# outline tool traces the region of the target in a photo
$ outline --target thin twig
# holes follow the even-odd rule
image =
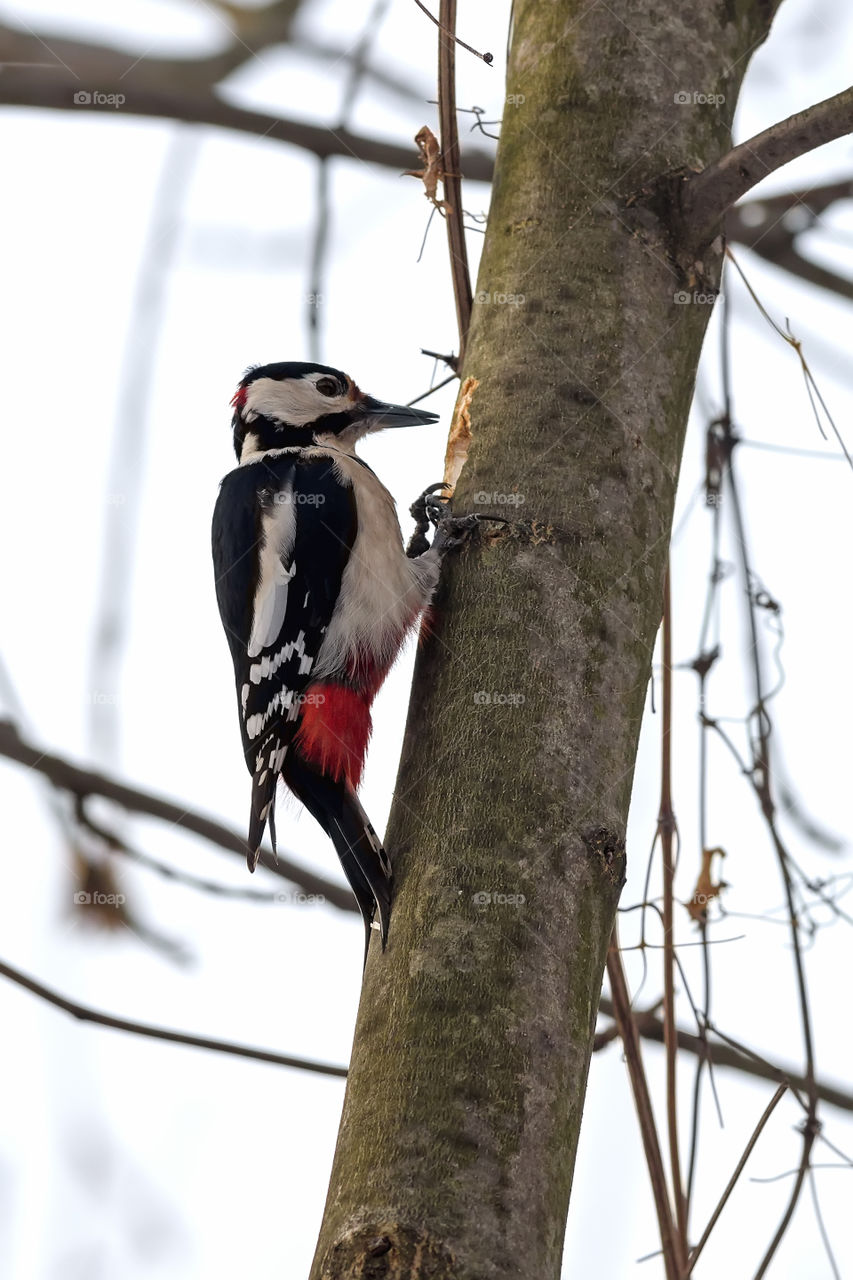
[[[0,719],[0,756],[32,769],[49,780],[54,786],[76,797],[101,796],[129,811],[158,819],[199,836],[244,860],[247,853],[246,841],[241,835],[216,820],[161,797],[121,783],[97,771],[78,768],[59,756],[39,750],[23,739],[11,721]],[[349,890],[298,865],[279,853],[278,860],[270,849],[263,849],[261,863],[276,875],[297,885],[309,894],[322,895],[328,903],[346,912],[357,910]]]
[[[458,375],[459,369],[460,357],[451,353],[449,354],[444,354],[427,349],[421,348],[421,354],[429,356],[444,363]]]
[[[331,174],[328,158],[321,158],[316,169],[316,214],[310,259],[309,282],[305,303],[309,356],[315,363],[322,360],[322,323],[324,300],[324,283],[330,236],[331,212],[330,190]],[[364,80],[368,73],[367,58],[389,8],[390,0],[375,0],[358,41],[347,58],[348,65],[337,122],[333,132],[340,133],[346,130]]]
[[[726,248],[726,257],[733,265],[762,316],[781,339],[794,350],[799,360],[805,386],[819,432],[826,439],[826,435],[820,416],[819,409],[823,411],[827,421],[840,446],[849,465],[853,470],[853,460],[837,425],[826,403],[808,364],[802,349],[802,342],[788,330],[783,329],[770,315],[754,290],[731,250]],[[729,314],[727,305],[724,314]]]
[[[117,694],[130,633],[131,608],[150,421],[150,411],[158,357],[162,342],[172,267],[182,228],[182,211],[202,143],[201,130],[173,127],[155,192],[154,205],[138,267],[130,321],[124,346],[107,481],[102,555],[88,670],[90,701],[87,748],[95,764],[116,766],[120,757],[120,724]]]
[[[668,1194],[661,1150],[640,1049],[638,1030],[631,1012],[631,1003],[619,949],[617,932],[615,924],[607,953],[607,968],[611,991],[613,1015],[618,1025],[630,1077],[657,1216],[667,1280],[679,1280],[687,1262],[675,1226]]]
[[[666,1068],[667,1125],[672,1187],[681,1250],[686,1254],[688,1248],[686,1201],[683,1190],[678,1137],[677,1080],[677,1042],[675,1017],[674,952],[674,877],[675,871],[674,842],[677,826],[672,799],[671,774],[672,694],[671,614],[671,594],[670,571],[667,564],[664,582],[664,600],[662,634],[663,663],[662,670],[661,794],[658,821],[658,833],[661,841],[663,874],[664,985],[663,1015]]]
[[[78,822],[106,848],[170,881],[209,895],[236,900],[267,904],[281,903],[290,900],[290,896],[280,892],[258,889],[251,886],[229,885],[192,874],[142,852],[115,831],[109,830],[92,818],[86,807],[85,799],[77,798],[76,813]],[[318,899],[320,895],[313,895],[314,899]]]
[[[319,159],[315,173],[315,217],[309,268],[309,285],[305,300],[305,314],[308,333],[308,347],[310,359],[318,364],[322,360],[321,316],[324,297],[324,275],[329,242],[330,218],[329,182],[330,178],[328,158]]]
[[[456,380],[457,375],[453,373],[433,386],[427,391],[418,396],[414,399],[407,403],[409,407],[414,406],[451,382]]]
[[[66,998],[15,968],[0,960],[0,974],[41,999],[81,1021],[155,1039],[265,1062],[334,1077],[346,1078],[347,1068],[254,1048],[234,1042],[197,1036],[111,1016]]]
[[[824,1165],[820,1166],[810,1163],[808,1174],[810,1190],[817,1223],[822,1242],[831,1268],[834,1280],[841,1280],[841,1275],[834,1254],[821,1210],[814,1171],[816,1167],[828,1167]]]
[[[445,209],[452,276],[459,334],[458,368],[462,368],[470,322],[473,298],[467,256],[461,186],[460,159],[455,98],[455,40],[456,0],[441,0],[440,7],[438,73],[438,89],[442,180],[445,193]]]
[[[442,33],[448,36],[457,44],[480,59],[488,65],[493,65],[493,55],[489,52],[481,53],[460,39],[455,33],[455,25],[445,25],[444,14],[441,20],[437,19],[420,0],[414,0],[417,6],[439,29]]]
[[[804,1182],[809,1169],[811,1148],[817,1135],[807,1124],[804,1129],[803,1146],[800,1163],[796,1177],[795,1184],[777,1230],[755,1274],[754,1280],[761,1280],[765,1276],[773,1258],[789,1226],[800,1197]]]
[[[736,1166],[734,1171],[697,1244],[691,1254],[685,1277],[689,1276],[693,1271],[701,1253],[728,1200],[755,1145],[776,1106],[787,1091],[788,1085],[783,1083],[778,1088],[763,1113]]]
[[[716,1068],[731,1069],[752,1077],[776,1083],[786,1083],[796,1096],[805,1096],[808,1082],[796,1070],[773,1063],[729,1037],[709,1022],[707,1029],[725,1042],[721,1044],[682,1028],[677,1029],[678,1050],[706,1060]],[[853,1093],[824,1081],[816,1080],[817,1095],[819,1100],[846,1112],[853,1112]],[[651,1011],[642,1010],[634,1013],[634,1020],[641,1038],[652,1043],[663,1045],[663,1024]],[[614,1002],[602,995],[599,1009],[602,1016],[615,1017]]]
[[[725,434],[726,476],[739,552],[751,643],[749,653],[754,685],[754,734],[751,742],[752,766],[748,774],[772,842],[789,912],[791,945],[793,953],[806,1069],[807,1114],[803,1129],[803,1145],[799,1171],[784,1214],[756,1274],[755,1280],[764,1276],[789,1225],[799,1199],[808,1169],[811,1150],[819,1130],[813,1037],[801,938],[787,851],[777,830],[772,783],[770,744],[772,724],[767,708],[754,588],[755,576],[752,569],[745,523],[733,458],[735,440],[730,393],[727,386],[725,407],[722,423]],[[728,354],[730,337],[730,307],[726,303],[723,321],[723,348]],[[796,344],[805,373],[807,367]]]

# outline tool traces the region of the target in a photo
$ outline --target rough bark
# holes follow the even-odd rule
[[[579,0],[517,0],[507,93],[525,99],[505,109],[490,217],[463,374],[480,380],[472,405],[473,444],[454,507],[508,515],[513,523],[463,552],[443,577],[435,630],[421,649],[388,839],[397,885],[388,951],[373,947],[367,968],[341,1127],[312,1280],[353,1277],[553,1280],[557,1278],[604,960],[624,870],[626,823],[638,735],[661,605],[664,568],[683,438],[700,348],[720,267],[718,246],[684,276],[669,200],[674,175],[710,163],[725,150],[740,79],[771,18],[772,6],[647,0],[587,7]],[[722,106],[693,100],[692,94],[725,96]]]

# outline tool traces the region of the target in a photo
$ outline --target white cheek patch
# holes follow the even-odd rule
[[[256,415],[263,415],[294,426],[303,426],[314,422],[324,415],[350,411],[355,405],[348,392],[339,396],[324,396],[317,390],[316,381],[325,375],[311,375],[305,378],[276,380],[269,378],[260,378],[249,384],[244,412],[244,420],[251,423]]]

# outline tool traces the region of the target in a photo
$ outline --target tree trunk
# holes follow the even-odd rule
[[[453,506],[510,517],[507,527],[491,526],[443,574],[435,628],[419,653],[407,732],[387,841],[395,867],[395,902],[388,950],[370,949],[340,1133],[312,1280],[352,1277],[554,1280],[558,1272],[605,954],[625,868],[625,833],[636,748],[662,601],[663,576],[683,439],[700,348],[721,266],[719,243],[697,264],[684,264],[679,253],[678,175],[715,160],[726,148],[740,79],[773,14],[771,3],[623,0],[590,8],[580,0],[516,0],[507,93],[493,197],[463,375],[480,380],[471,407],[473,442]]]

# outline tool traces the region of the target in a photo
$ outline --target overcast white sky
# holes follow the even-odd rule
[[[7,190],[0,211],[5,302],[0,319],[7,420],[0,531],[4,542],[0,647],[37,741],[80,760],[90,759],[92,704],[116,707],[122,738],[107,763],[114,772],[242,828],[248,812],[248,778],[241,758],[230,661],[214,608],[208,525],[219,479],[232,466],[228,400],[247,363],[306,358],[305,312],[316,168],[305,152],[239,135],[113,115],[4,109],[0,117]],[[343,1083],[83,1027],[7,985],[0,986],[6,1106],[0,1110],[0,1274],[22,1280],[217,1280],[243,1273],[264,1280],[306,1276],[319,1226],[343,1094]],[[72,906],[71,858],[37,784],[15,766],[0,763],[5,863],[0,956],[73,996],[114,1013],[339,1063],[347,1062],[361,979],[360,920],[328,908],[219,901],[123,865],[120,880],[134,914],[190,949],[193,963],[179,968],[130,934],[94,936]],[[831,832],[850,834],[850,547],[853,475],[839,462],[742,448],[739,456],[757,573],[784,609],[786,682],[774,704],[784,764],[808,810]],[[452,349],[455,323],[442,227],[434,223],[421,264],[416,261],[429,209],[415,181],[345,159],[333,164],[331,250],[322,292],[323,356],[377,396],[406,401],[428,387],[433,368],[418,348]],[[124,370],[144,367],[147,350],[130,348],[133,297],[163,165],[169,154],[187,168],[145,422],[140,526],[131,589],[130,636],[119,683],[106,688],[90,676],[91,633],[107,522],[132,510],[131,493],[111,486],[109,463]],[[624,1067],[615,1046],[593,1059],[563,1274],[657,1277],[656,1233]],[[853,53],[853,15],[833,0],[785,0],[772,37],[751,63],[737,120],[738,139],[846,86]],[[780,1060],[799,1061],[790,947],[780,926],[738,916],[715,927],[714,1011],[724,1029]],[[106,2],[0,5],[1,17],[24,28],[108,40],[135,55],[215,51],[223,41],[221,18],[206,0]],[[835,454],[814,425],[795,356],[763,325],[741,286],[732,285],[735,410],[747,438]],[[789,318],[848,443],[853,445],[849,304],[800,285],[740,251],[739,258],[775,318]],[[750,1183],[796,1166],[798,1109],[782,1102],[696,1274],[751,1275],[791,1185]],[[711,842],[725,847],[729,911],[758,914],[781,905],[781,885],[750,793],[721,751],[711,752]],[[413,5],[397,0],[376,42],[377,59],[423,93],[417,104],[366,87],[351,121],[360,130],[403,141],[433,119],[433,30]],[[694,498],[702,475],[703,417],[695,412],[685,454],[673,566],[676,663],[695,657],[709,553],[710,517]],[[341,68],[270,51],[228,82],[234,101],[309,120],[335,121],[343,85]],[[849,925],[821,931],[808,956],[820,1074],[850,1086]],[[707,1093],[696,1235],[773,1090],[717,1073],[725,1130],[719,1131]],[[432,399],[443,424],[375,439],[363,450],[405,509],[440,472],[453,391]],[[495,54],[495,68],[459,56],[459,101],[502,115],[507,4],[460,4],[459,34]],[[387,817],[406,708],[411,653],[381,693],[362,799],[380,831]],[[679,896],[688,897],[697,869],[695,675],[676,675],[676,801],[684,838]],[[243,863],[161,824],[135,820],[122,829],[143,850],[225,884],[246,886]],[[637,901],[657,808],[657,717],[647,715],[636,778],[624,906]],[[723,590],[724,659],[710,683],[713,714],[742,716],[748,700],[738,582],[732,578]],[[801,1280],[832,1275],[806,1195],[773,1274]],[[849,1169],[816,1173],[824,1215],[842,1275],[853,1270]],[[778,174],[766,186],[775,192],[852,174],[853,142],[843,139]],[[314,0],[300,28],[343,44],[357,38],[370,6]],[[285,810],[279,821],[281,844],[324,873],[340,879],[333,851],[311,822]],[[853,272],[853,206],[837,206],[808,241],[816,257]],[[815,877],[850,870],[849,854],[830,858],[789,830],[794,851]],[[715,320],[699,381],[703,404],[720,409]],[[827,1136],[853,1154],[853,1120],[826,1108]],[[487,189],[469,184],[465,206],[485,210]],[[688,976],[698,982],[699,951],[683,951]],[[648,1050],[653,1085],[660,1088],[660,1053]],[[260,871],[254,887],[287,888]],[[694,938],[685,914],[678,924],[683,942]]]

